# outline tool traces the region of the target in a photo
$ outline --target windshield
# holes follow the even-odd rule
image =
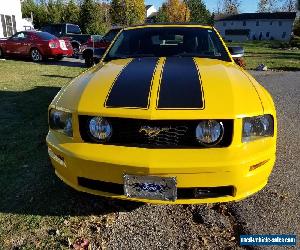
[[[47,32],[37,32],[37,34],[36,32],[37,36],[44,40],[48,40],[47,41],[49,40],[56,39],[58,38],[53,35]]]
[[[119,33],[120,29],[114,29],[112,30],[111,30],[106,34],[105,35],[103,38],[104,41],[108,42],[112,42],[116,35]]]
[[[224,47],[221,41],[213,29],[209,29],[196,27],[151,27],[147,28],[141,28],[129,30],[125,30],[120,34],[108,53],[106,59],[107,60],[111,60],[121,58],[146,57],[162,57],[179,56],[211,58],[227,61],[231,61],[229,56]]]

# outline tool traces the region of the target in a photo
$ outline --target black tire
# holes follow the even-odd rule
[[[2,49],[0,47],[0,58],[3,58],[4,56]]]
[[[37,48],[33,48],[32,50],[31,48],[30,55],[30,56],[33,62],[39,62],[43,61],[43,57],[39,50]]]
[[[87,55],[85,58],[85,63],[86,67],[92,67],[94,64],[94,60],[92,56]]]

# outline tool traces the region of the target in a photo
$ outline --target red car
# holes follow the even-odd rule
[[[72,46],[69,40],[59,39],[51,34],[46,32],[32,31],[23,31],[17,33],[11,37],[7,39],[0,39],[0,57],[7,56],[29,57],[35,62],[41,61],[48,58],[54,58],[59,60],[66,56],[73,56],[73,51]]]
[[[114,27],[116,28],[113,28],[107,33],[102,37],[101,36],[93,35],[89,38],[87,42],[81,45],[80,51],[85,62],[86,66],[91,67],[95,62],[98,63],[104,53],[116,36],[120,31],[122,28],[118,27]]]

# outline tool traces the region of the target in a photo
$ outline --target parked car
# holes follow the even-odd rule
[[[87,42],[90,37],[90,35],[86,34],[82,34],[80,27],[78,25],[67,23],[60,23],[58,24],[50,24],[46,26],[41,29],[42,31],[50,33],[60,38],[68,38],[70,41],[72,45],[74,53],[74,55],[78,55],[80,48],[81,45]]]
[[[171,204],[183,204],[239,201],[259,191],[266,185],[275,162],[276,154],[277,123],[275,107],[271,95],[253,77],[234,62],[233,57],[242,56],[243,50],[237,47],[228,49],[217,31],[212,27],[193,24],[148,24],[123,29],[111,46],[100,64],[75,79],[58,93],[49,107],[49,131],[47,137],[48,152],[57,175],[63,181],[77,190],[107,197],[152,203]]]
[[[120,32],[121,28],[117,27],[113,28],[102,37],[96,36],[91,36],[91,37],[86,43],[82,44],[80,51],[87,67],[90,67],[99,62],[106,50],[109,46],[118,33]]]
[[[23,31],[17,33],[11,37],[7,39],[0,39],[0,56],[8,56],[29,57],[36,62],[41,61],[48,58],[54,58],[59,60],[66,56],[73,56],[73,50],[71,44],[69,40],[59,39],[51,34],[46,32],[32,31]]]
[[[98,35],[91,35],[87,42],[81,45],[80,50],[80,54],[83,60],[84,58],[85,62],[85,63],[87,67],[90,67],[95,64],[93,63],[98,63],[100,60],[105,51],[105,49],[99,48],[99,45],[102,39],[102,36]]]

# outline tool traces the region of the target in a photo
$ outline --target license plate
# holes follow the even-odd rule
[[[124,175],[124,192],[127,197],[134,198],[148,199],[168,201],[175,201],[177,197],[176,177],[166,177],[150,176],[146,176]]]
[[[59,40],[60,46],[62,50],[67,50],[67,48],[64,40]]]

